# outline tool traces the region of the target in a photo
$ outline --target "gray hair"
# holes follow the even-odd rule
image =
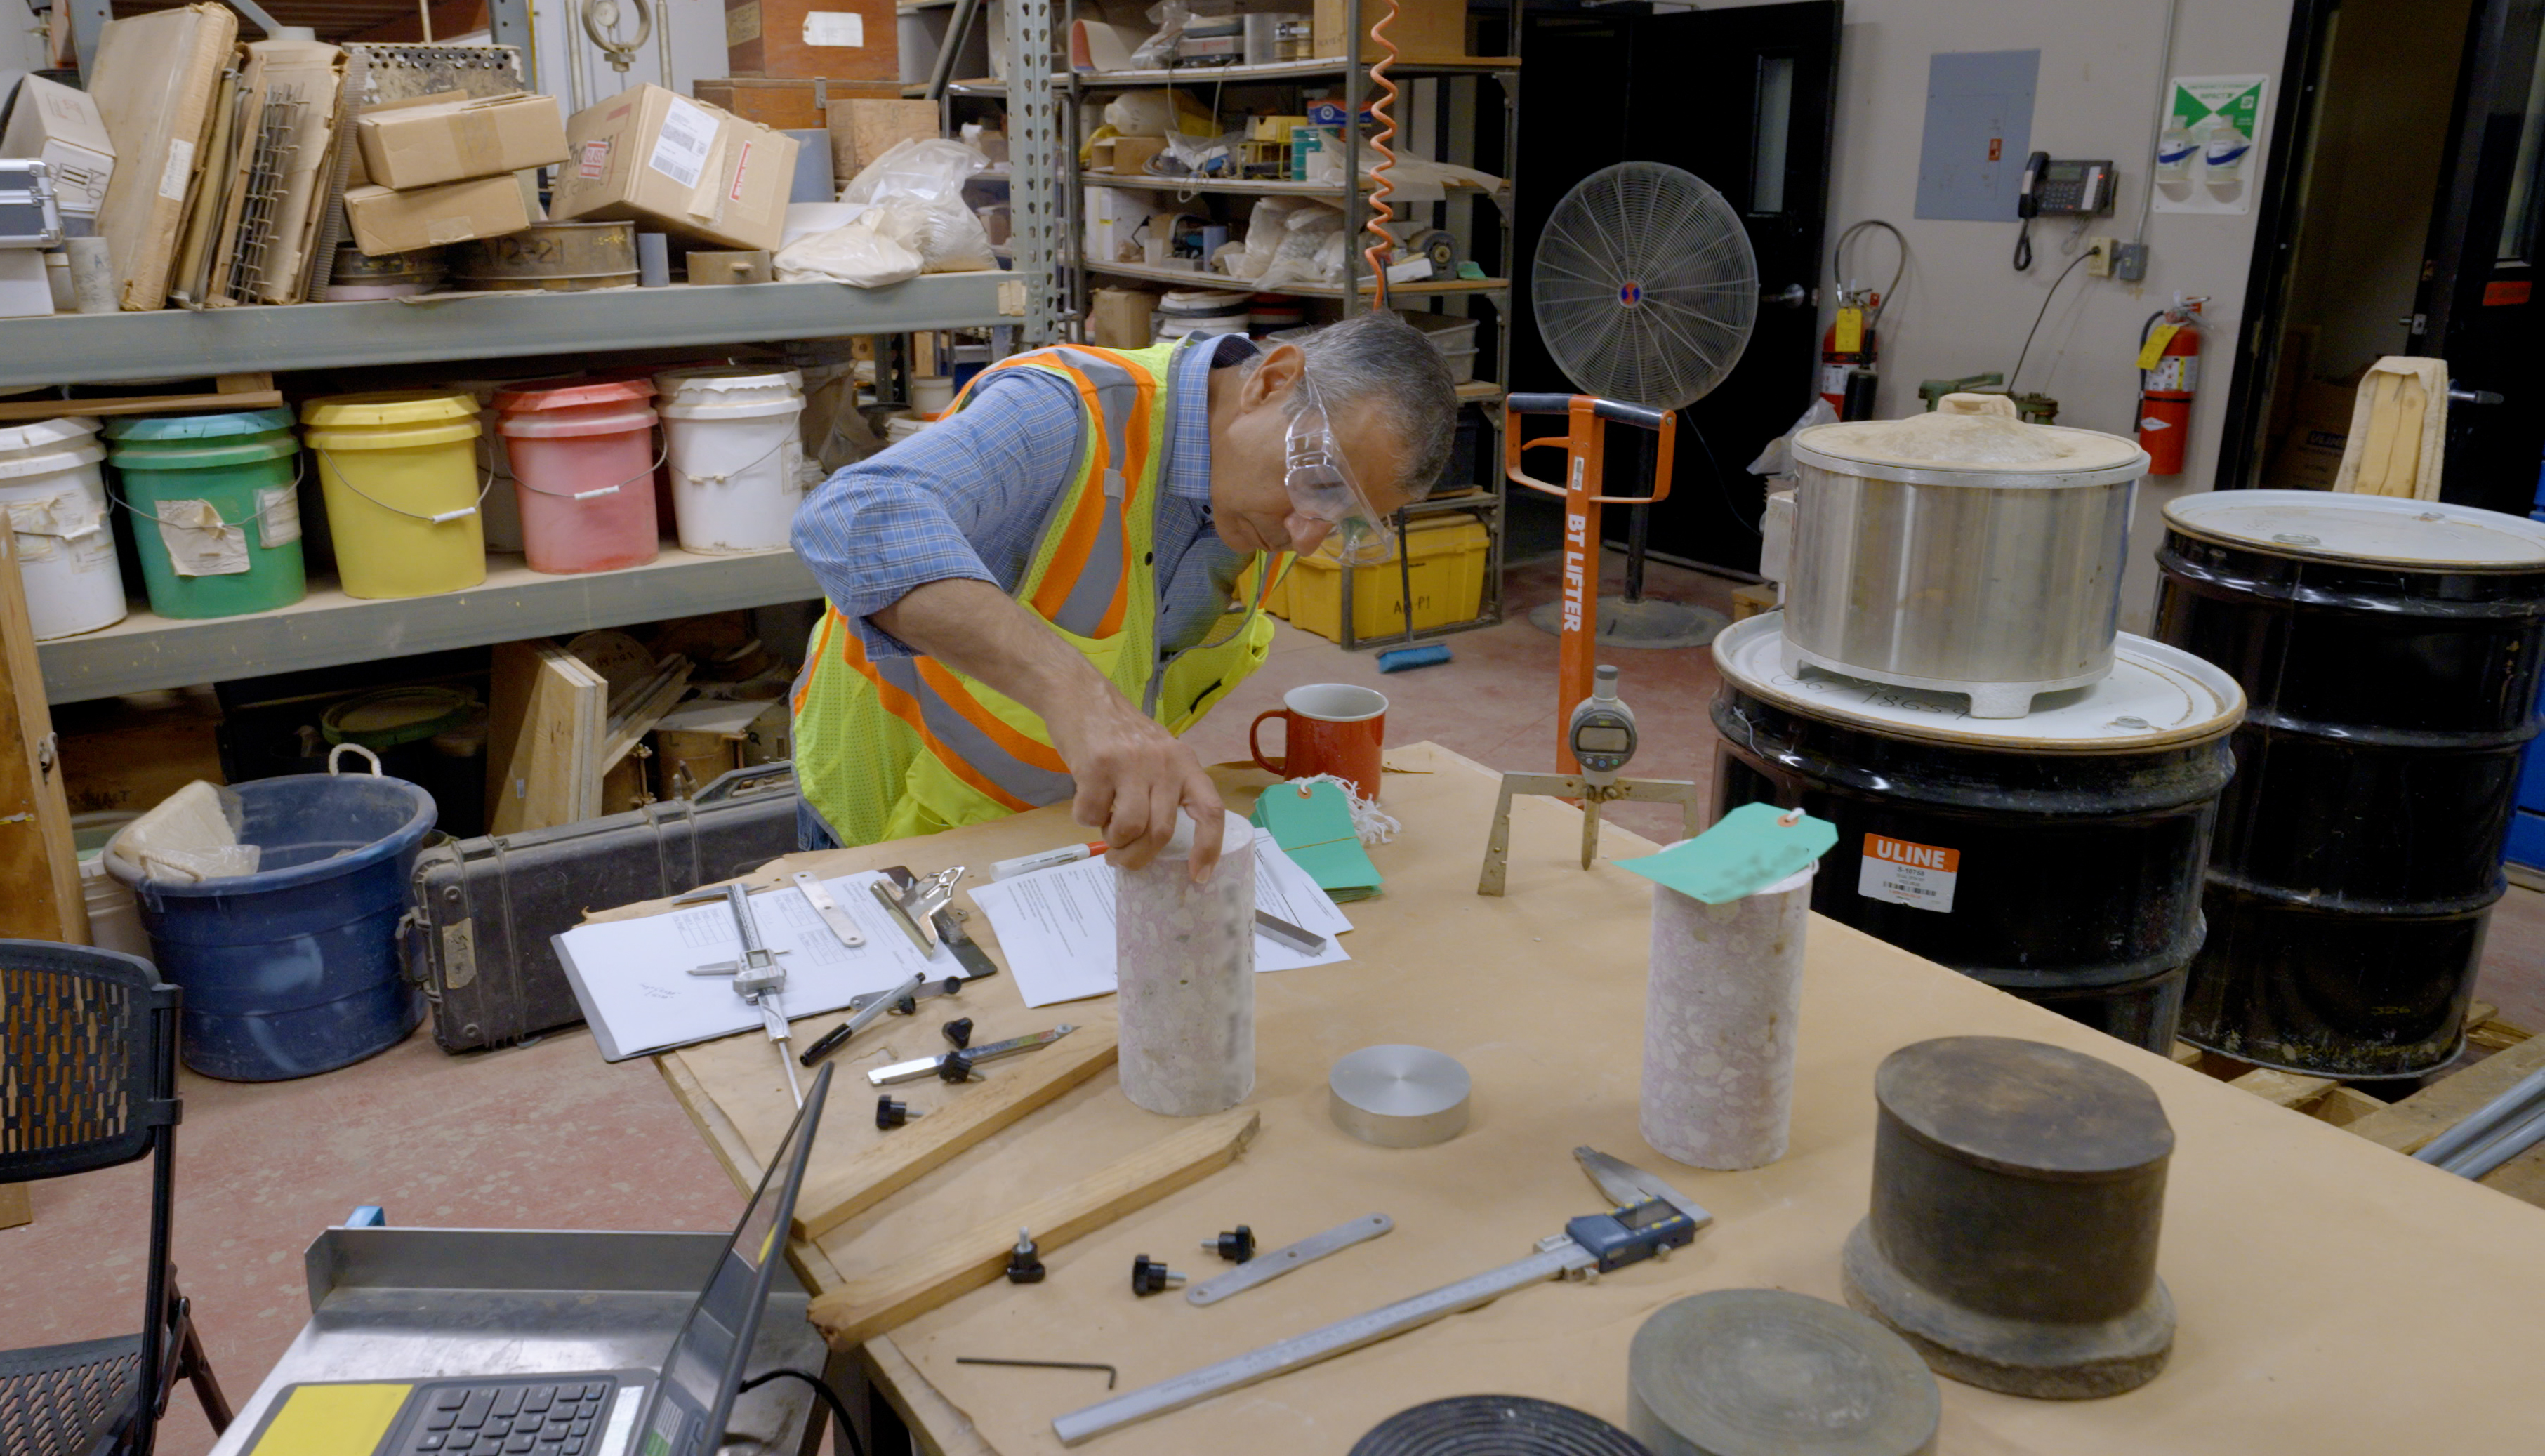
[[[1405,451],[1406,467],[1401,486],[1417,501],[1427,496],[1450,464],[1458,403],[1447,362],[1426,335],[1390,309],[1355,314],[1295,341],[1304,355],[1306,374],[1331,409],[1343,410],[1364,401],[1377,409]]]

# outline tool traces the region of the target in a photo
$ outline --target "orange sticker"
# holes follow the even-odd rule
[[[2532,283],[2529,280],[2490,282],[2486,284],[2483,300],[2485,306],[2516,305],[2528,303],[2532,295]]]
[[[1865,835],[1857,887],[1861,897],[1941,913],[1950,913],[1953,904],[1960,856],[1956,849],[1920,844],[1869,833]]]

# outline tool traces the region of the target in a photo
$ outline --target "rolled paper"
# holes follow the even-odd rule
[[[1175,841],[1146,867],[1118,872],[1116,906],[1119,1076],[1124,1094],[1137,1106],[1169,1116],[1200,1116],[1237,1106],[1251,1092],[1255,1082],[1254,974],[1255,876],[1252,828],[1243,817],[1226,814],[1220,859],[1208,883],[1193,884],[1190,873],[1192,823],[1181,820]]]
[[[1654,890],[1640,1126],[1647,1143],[1675,1161],[1702,1168],[1731,1171],[1765,1167],[1787,1150],[1801,970],[1813,873],[1809,867],[1764,889],[1721,904],[1707,904],[1657,883]]]

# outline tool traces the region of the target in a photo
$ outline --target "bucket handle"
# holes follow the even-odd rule
[[[698,485],[723,486],[731,483],[733,478],[753,469],[779,452],[795,437],[791,431],[782,435],[759,456],[739,466],[735,466],[723,473],[692,475],[674,468],[679,480]],[[666,430],[666,454],[668,454],[668,430]]]
[[[327,758],[327,771],[332,776],[341,773],[339,762],[342,755],[349,751],[359,754],[368,761],[370,774],[375,777],[382,776],[381,761],[375,753],[364,745],[351,742],[335,744]]]
[[[309,452],[319,455],[325,463],[335,466],[338,482],[358,497],[389,513],[434,525],[447,524],[478,515],[494,478],[493,469],[487,469],[474,505],[433,515],[425,515],[404,510],[380,500],[355,485],[340,465],[336,465],[330,453],[313,445]]]
[[[120,508],[137,519],[150,521],[159,525],[184,529],[195,528],[193,524],[170,522],[156,515],[155,510],[147,511],[133,505],[110,488],[107,493],[111,507]],[[304,483],[306,474],[306,453],[295,451],[293,475],[287,485],[295,491]],[[219,528],[242,528],[251,522],[262,524],[262,512],[250,512],[249,521],[233,523],[221,517],[216,521]]]
[[[565,499],[577,502],[614,495],[623,487],[648,478],[663,465],[668,455],[668,439],[662,448],[644,471],[612,485],[579,492],[555,492],[542,490],[522,479],[517,469],[514,483],[521,489],[557,499]]]

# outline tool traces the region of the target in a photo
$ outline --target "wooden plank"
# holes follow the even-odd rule
[[[2312,1108],[2312,1114],[2320,1120],[2346,1127],[2368,1116],[2386,1111],[2388,1104],[2354,1088],[2336,1086]]]
[[[269,391],[275,390],[274,374],[269,371],[220,373],[215,376],[215,388],[224,395]]]
[[[233,393],[111,397],[71,401],[49,398],[27,401],[0,402],[0,423],[47,420],[74,413],[86,416],[116,416],[211,411],[241,411],[282,406],[285,397],[277,390],[270,389]]]
[[[548,641],[501,644],[495,650],[490,708],[490,746],[503,745],[499,759],[490,762],[490,829],[505,834],[577,822],[598,812],[600,789],[597,755],[608,695],[607,683],[563,648]]]
[[[1027,1228],[1045,1254],[1232,1164],[1260,1127],[1260,1113],[1240,1107],[1190,1123],[1076,1182],[941,1241],[931,1254],[872,1269],[846,1269],[841,1287],[814,1300],[808,1314],[836,1349],[854,1346],[1001,1277],[1018,1228]]]
[[[2187,1042],[2176,1041],[2172,1046],[2170,1054],[2172,1060],[2177,1064],[2190,1067],[2198,1067],[2206,1053],[2202,1049]]]
[[[0,1229],[20,1227],[32,1223],[34,1219],[30,1189],[26,1182],[0,1184]]]
[[[2413,1153],[2545,1064],[2545,1037],[2525,1041],[2494,1055],[2369,1116],[2348,1125],[2347,1131],[2402,1153]]]
[[[598,771],[605,773],[617,766],[662,718],[678,705],[695,669],[685,658],[674,656],[655,680],[620,713],[613,715],[597,752]]]
[[[0,529],[0,936],[87,943],[89,928],[69,820],[69,812],[19,567],[15,532]]]
[[[2338,1085],[2335,1079],[2308,1076],[2265,1068],[2258,1068],[2232,1080],[2229,1085],[2281,1106],[2302,1110],[2317,1103]]]
[[[1001,1456],[960,1410],[945,1399],[887,1335],[877,1335],[857,1348],[870,1388],[882,1394],[927,1456]]]
[[[1087,1025],[1043,1050],[1001,1067],[998,1076],[855,1155],[810,1173],[798,1199],[793,1238],[816,1239],[1114,1064],[1119,1051],[1111,1024]],[[846,1017],[807,1018],[799,1034],[807,1045]]]

